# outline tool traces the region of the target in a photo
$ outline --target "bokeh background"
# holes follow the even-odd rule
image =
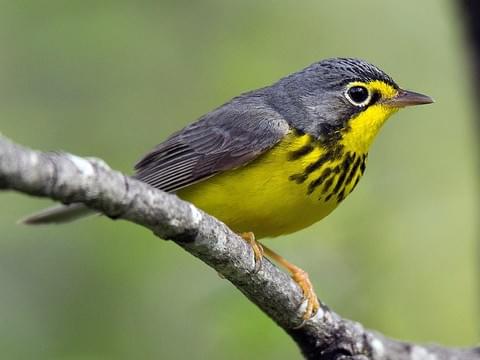
[[[475,127],[462,22],[454,2],[433,0],[391,2],[379,1],[194,1],[0,1],[0,131],[14,140],[42,150],[65,150],[81,155],[102,157],[113,167],[129,173],[136,159],[166,136],[239,93],[268,84],[319,59],[336,56],[362,57],[380,66],[405,87],[429,94],[437,100],[435,105],[403,110],[386,125],[370,153],[368,171],[357,190],[332,216],[302,232],[268,242],[270,246],[308,271],[321,298],[339,313],[395,338],[460,346],[479,342],[475,237],[478,224]],[[225,280],[174,244],[160,240],[136,225],[94,217],[68,226],[33,228],[16,225],[16,219],[51,203],[14,193],[1,193],[0,198],[0,352],[3,359],[300,359],[295,343]]]

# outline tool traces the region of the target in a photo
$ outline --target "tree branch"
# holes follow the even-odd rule
[[[360,324],[342,318],[323,305],[314,318],[301,325],[304,304],[301,291],[289,276],[264,259],[261,270],[255,274],[254,258],[250,248],[242,239],[217,220],[174,195],[163,192],[108,168],[101,160],[81,158],[67,153],[49,153],[34,151],[16,144],[0,135],[0,189],[13,190],[32,195],[46,197],[65,203],[80,202],[114,219],[119,218],[138,224],[149,229],[160,238],[172,240],[224,276],[294,339],[307,359],[342,359],[407,360],[480,359],[480,348],[464,349],[452,349],[435,346],[425,346],[410,344],[389,339],[378,333],[367,330]]]

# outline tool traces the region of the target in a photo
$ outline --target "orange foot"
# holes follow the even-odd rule
[[[310,319],[318,310],[320,306],[318,298],[313,288],[313,286],[309,278],[308,273],[292,264],[291,264],[295,270],[289,269],[291,273],[293,280],[299,285],[303,292],[304,297],[307,301],[307,307],[303,316],[303,319],[306,320]]]
[[[303,270],[295,265],[289,262],[284,258],[267,247],[263,246],[264,253],[271,258],[281,265],[289,271],[293,280],[299,285],[303,292],[304,298],[307,302],[307,306],[304,314],[302,319],[306,320],[310,319],[318,310],[320,306],[317,295],[316,295],[311,282],[309,278],[308,273]]]
[[[264,252],[263,247],[257,240],[256,242],[255,236],[253,232],[245,232],[240,234],[239,234],[251,247],[254,254],[255,263],[255,267],[254,272],[256,273],[261,269],[262,259],[264,255]]]

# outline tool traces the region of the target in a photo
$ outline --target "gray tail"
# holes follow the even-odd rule
[[[77,204],[63,205],[59,205],[52,207],[44,209],[38,212],[28,216],[20,220],[19,223],[23,224],[32,225],[37,225],[59,223],[65,223],[73,221],[83,217],[95,214],[94,210],[90,209],[83,204],[75,203]]]

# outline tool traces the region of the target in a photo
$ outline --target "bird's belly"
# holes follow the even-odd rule
[[[297,231],[310,225],[326,216],[335,208],[336,204],[313,201],[306,196],[304,188],[293,183],[279,170],[277,175],[245,167],[230,173],[213,178],[178,192],[179,196],[219,219],[236,232],[253,231],[257,238],[272,237]]]
[[[320,220],[331,212],[353,188],[356,176],[351,176],[350,184],[344,190],[339,198],[340,186],[336,190],[336,184],[342,172],[333,171],[341,159],[331,159],[306,175],[306,168],[311,164],[318,161],[325,152],[323,148],[317,148],[298,158],[292,155],[307,143],[312,143],[304,136],[290,135],[278,145],[252,162],[242,167],[222,173],[178,191],[178,196],[188,201],[227,224],[233,230],[237,232],[253,231],[257,238],[273,237],[298,231]],[[327,167],[333,170],[327,171]],[[330,176],[324,175],[330,172]],[[303,176],[304,180],[298,179]]]

